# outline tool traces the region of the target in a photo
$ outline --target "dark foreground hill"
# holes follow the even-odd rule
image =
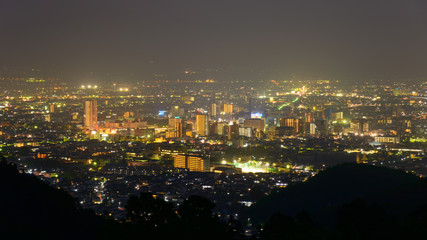
[[[94,239],[97,235],[97,229],[102,225],[102,220],[92,212],[80,208],[72,197],[64,191],[52,188],[45,183],[33,176],[19,173],[15,166],[8,164],[3,160],[0,165],[0,233],[3,239]]]
[[[215,205],[207,199],[200,196],[190,196],[180,205],[179,209],[174,209],[173,205],[161,199],[157,199],[150,193],[143,192],[138,196],[131,196],[126,204],[127,218],[119,221],[109,220],[96,215],[92,211],[82,209],[72,197],[64,191],[53,188],[34,176],[19,172],[16,167],[2,159],[0,165],[0,239],[47,239],[62,240],[89,239],[93,240],[100,239],[171,239],[175,238],[196,239],[240,239],[240,232],[239,223],[233,219],[228,222],[221,221],[212,214]]]
[[[426,209],[427,197],[427,185],[425,180],[399,170],[352,163],[347,163],[333,167],[321,172],[306,182],[297,184],[283,190],[273,193],[253,206],[249,211],[249,215],[256,224],[264,224],[264,239],[271,239],[271,235],[265,233],[269,232],[282,231],[285,225],[295,227],[288,228],[288,233],[300,227],[301,233],[307,233],[306,224],[301,229],[301,222],[310,223],[308,228],[316,228],[315,233],[306,238],[370,239],[393,239],[397,237],[412,237],[426,236],[427,213]],[[301,235],[295,234],[291,236],[281,234],[291,239],[304,239]],[[276,226],[276,230],[272,230],[272,226]]]

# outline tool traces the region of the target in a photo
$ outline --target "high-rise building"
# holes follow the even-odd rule
[[[168,123],[168,127],[170,128],[174,128],[176,127],[176,123],[182,123],[182,119],[180,118],[169,118]]]
[[[333,113],[332,114],[332,120],[338,121],[336,120],[342,120],[344,117],[343,112],[335,112]]]
[[[228,138],[229,140],[233,140],[238,139],[239,135],[239,125],[237,123],[233,122],[234,123],[230,123],[228,127]]]
[[[208,127],[208,119],[206,115],[203,115],[201,114],[196,116],[196,134],[200,136],[205,136],[207,135]]]
[[[350,123],[350,129],[353,133],[362,134],[369,131],[369,123],[367,120],[363,119],[353,119]]]
[[[213,103],[211,107],[211,115],[215,117],[217,116],[217,109],[218,107],[216,103]]]
[[[90,129],[95,129],[98,127],[97,118],[97,101],[95,100],[86,100],[84,103],[84,127]]]
[[[319,135],[322,137],[327,136],[328,132],[328,121],[327,121],[323,119],[317,119],[315,120],[316,132],[318,131]]]
[[[244,127],[249,127],[253,130],[262,131],[264,131],[265,125],[265,120],[263,119],[248,119],[244,120]]]
[[[250,137],[248,138],[252,137],[252,128],[248,127],[239,127],[239,136]]]
[[[224,114],[230,114],[230,116],[233,112],[233,105],[231,104],[224,104]]]
[[[313,115],[311,112],[307,112],[309,113],[305,113],[305,121],[306,123],[310,123],[314,122]]]
[[[54,104],[50,104],[49,107],[49,111],[50,113],[54,113],[55,111],[55,105]]]
[[[174,158],[174,167],[177,168],[187,168],[187,159],[186,155],[175,155]]]
[[[182,138],[183,136],[183,124],[181,122],[177,122],[175,125],[175,129],[176,135],[174,135],[178,138]]]
[[[225,125],[226,124],[222,122],[218,122],[217,125],[217,131],[218,135],[224,135],[225,133],[224,129]]]
[[[303,133],[303,122],[301,119],[291,118],[281,118],[280,121],[280,126],[283,127],[291,127],[293,128],[295,133]]]
[[[317,129],[317,127],[315,123],[309,123],[309,134],[312,136],[316,135]]]
[[[191,170],[189,171],[205,172],[209,171],[210,167],[210,163],[209,160],[206,160],[200,157],[189,155],[175,155],[174,158],[174,167],[177,168],[185,168]]]

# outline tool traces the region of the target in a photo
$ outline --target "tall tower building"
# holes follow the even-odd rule
[[[54,113],[55,111],[55,105],[54,104],[50,104],[49,107],[49,111],[50,113]]]
[[[95,100],[86,100],[84,103],[84,127],[90,129],[96,129],[98,125],[97,120],[97,101]]]
[[[212,116],[216,117],[217,115],[217,109],[218,107],[216,103],[213,103],[211,107],[211,116]]]
[[[307,112],[309,113],[305,113],[305,121],[306,123],[310,123],[314,122],[313,115],[311,112]]]
[[[177,122],[175,125],[175,137],[180,138],[182,138],[184,135],[183,128],[183,124],[181,122]]]
[[[200,136],[205,136],[207,135],[208,127],[208,120],[206,115],[197,115],[196,118],[196,134],[198,134]]]

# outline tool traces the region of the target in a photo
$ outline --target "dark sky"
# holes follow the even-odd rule
[[[308,76],[331,76],[402,77],[427,76],[427,0],[359,0],[355,1],[337,0],[270,0],[134,0],[0,0],[0,66],[15,68],[38,68],[48,71],[55,71],[73,78],[89,72],[123,75],[133,74],[139,77],[148,78],[155,72],[167,73],[170,77],[186,68],[198,69],[231,67],[245,71],[262,71],[268,76],[288,76],[293,73]]]

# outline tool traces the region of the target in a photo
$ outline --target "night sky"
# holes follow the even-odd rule
[[[239,69],[243,72],[263,72],[266,77],[286,77],[292,74],[323,77],[374,77],[378,78],[399,77],[427,77],[427,0],[360,0],[356,1],[334,0],[280,0],[276,1],[260,0],[181,0],[141,0],[137,1],[83,0],[0,0],[0,68],[37,68],[62,74],[72,80],[90,72],[106,75],[111,74],[126,76],[131,74],[137,78],[150,78],[153,73],[162,73],[171,78],[185,69]]]

